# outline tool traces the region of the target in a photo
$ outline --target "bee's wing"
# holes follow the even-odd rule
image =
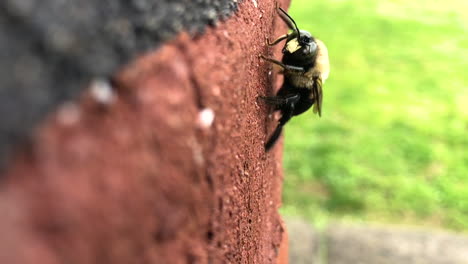
[[[322,108],[322,100],[323,96],[322,89],[322,79],[319,77],[314,77],[314,82],[312,88],[312,93],[314,97],[315,102],[313,107],[313,111],[314,113],[318,113],[319,116],[321,116]]]

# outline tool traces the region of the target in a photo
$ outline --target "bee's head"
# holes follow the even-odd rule
[[[299,30],[299,37],[295,31],[288,39],[282,51],[285,57],[296,62],[301,63],[307,64],[314,60],[317,55],[318,47],[316,42],[313,36],[307,31],[303,30]]]
[[[318,49],[317,43],[313,37],[309,32],[304,30],[300,30],[295,22],[282,8],[278,8],[278,13],[280,17],[288,26],[293,32],[289,34],[285,45],[282,51],[284,56],[283,57],[283,62],[288,63],[293,63],[293,65],[308,65],[313,64],[317,55]]]

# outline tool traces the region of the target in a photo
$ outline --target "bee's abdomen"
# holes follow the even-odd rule
[[[311,89],[313,85],[313,79],[303,74],[289,73],[291,74],[286,74],[285,77],[286,81],[290,83],[293,86],[298,88],[302,88]]]

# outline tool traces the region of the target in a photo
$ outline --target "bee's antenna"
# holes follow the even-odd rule
[[[296,31],[297,37],[298,42],[300,43],[300,32],[298,27],[294,20],[280,7],[278,7],[279,12],[280,10],[279,14],[282,19],[289,27],[291,29],[295,31]]]

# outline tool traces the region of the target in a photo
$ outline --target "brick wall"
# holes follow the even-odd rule
[[[35,88],[29,79],[20,84],[29,89],[39,89],[38,93],[26,95],[6,93],[2,100],[16,102],[12,107],[1,111],[11,111],[30,100],[40,105],[40,98],[46,98],[42,107],[25,105],[26,110],[12,121],[3,117],[2,128],[21,141],[2,138],[10,150],[2,152],[5,157],[0,186],[0,208],[3,216],[0,221],[0,263],[262,263],[277,263],[287,252],[281,244],[284,231],[277,210],[280,205],[282,177],[280,145],[270,153],[264,153],[263,144],[275,123],[267,107],[256,100],[256,96],[273,93],[275,77],[270,66],[259,59],[258,55],[272,52],[265,46],[265,38],[283,34],[286,29],[276,15],[273,1],[253,1],[241,1],[237,11],[224,21],[200,19],[203,23],[217,25],[207,27],[203,34],[191,35],[187,26],[173,37],[152,42],[150,37],[134,39],[135,43],[146,41],[143,49],[130,49],[107,66],[88,67],[86,55],[79,52],[70,57],[63,57],[59,51],[46,54],[42,71],[54,81],[42,83]],[[20,21],[21,30],[11,31],[19,40],[31,25],[27,11],[24,16],[8,16],[15,21]],[[52,43],[25,43],[17,53],[35,57],[36,48]],[[116,26],[121,30],[136,21],[124,16]],[[116,38],[106,43],[114,52],[124,39]],[[63,61],[77,69],[77,76],[69,77],[68,67],[59,67]],[[94,59],[98,65],[101,57],[116,55],[98,52]],[[229,16],[222,8],[214,9],[217,16]],[[45,31],[35,31],[41,40]],[[8,80],[15,85],[16,75]],[[74,32],[75,28],[65,28],[66,32]],[[35,113],[31,119],[21,118]],[[284,8],[288,1],[279,1]],[[158,48],[151,51],[151,43]],[[15,6],[7,0],[5,5]],[[87,40],[80,39],[88,47]],[[59,57],[49,63],[48,59]]]

